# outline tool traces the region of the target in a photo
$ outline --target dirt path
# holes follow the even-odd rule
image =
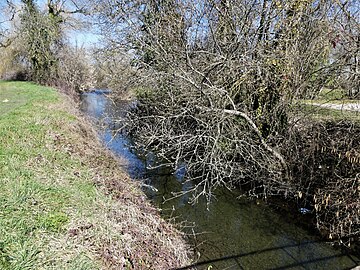
[[[326,103],[308,103],[314,106],[317,106],[330,109],[341,110],[353,111],[360,112],[360,102],[356,102],[358,103],[346,103],[342,104]]]

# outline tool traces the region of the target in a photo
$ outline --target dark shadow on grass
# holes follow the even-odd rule
[[[187,266],[171,269],[174,270],[182,270],[193,269],[200,266],[229,260],[233,260],[237,261],[238,259],[243,258],[248,256],[257,255],[268,252],[273,251],[282,250],[287,253],[286,248],[299,247],[315,243],[325,242],[323,241],[309,241],[307,242],[303,242],[299,244],[293,244],[276,247],[268,248],[245,253],[241,253],[236,255],[231,255],[209,260],[196,263]],[[299,261],[292,257],[295,261],[295,263],[289,264],[282,266],[274,268],[268,268],[274,270],[281,270],[290,269],[296,267],[302,267],[306,269],[306,265],[313,263],[329,261],[336,258],[347,257],[353,264],[352,266],[345,268],[338,268],[341,269],[352,269],[360,264],[360,260],[348,254],[344,253],[345,254],[338,254],[330,256],[326,256],[312,259]],[[266,257],[266,254],[262,255]]]
[[[14,72],[9,72],[5,74],[3,74],[1,80],[7,81],[8,82],[25,81],[29,81],[30,76],[27,72],[23,71],[18,71]]]

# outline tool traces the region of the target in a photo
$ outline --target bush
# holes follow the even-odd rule
[[[286,155],[292,176],[292,183],[302,204],[310,208],[315,213],[317,229],[326,234],[329,239],[335,239],[341,242],[349,245],[354,242],[358,241],[360,234],[360,223],[359,219],[360,213],[360,202],[359,198],[360,184],[360,141],[357,139],[360,132],[360,126],[351,122],[335,122],[329,121],[324,123],[311,121],[313,122],[304,122],[297,127],[293,132],[288,146],[282,149],[288,149]]]

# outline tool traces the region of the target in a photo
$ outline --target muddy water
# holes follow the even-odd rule
[[[239,194],[223,189],[218,190],[214,201],[207,207],[206,202],[201,200],[195,205],[188,204],[189,194],[171,200],[174,192],[183,191],[191,188],[191,183],[183,184],[183,168],[173,173],[166,169],[148,170],[146,166],[153,161],[153,157],[150,153],[144,158],[131,151],[131,139],[121,134],[117,134],[113,131],[119,124],[114,119],[122,119],[126,114],[126,110],[134,104],[125,101],[114,103],[99,91],[97,92],[84,94],[82,98],[82,110],[93,119],[98,126],[105,126],[105,129],[99,128],[99,135],[108,148],[128,161],[126,169],[134,179],[142,179],[148,185],[153,187],[144,187],[144,191],[156,206],[160,208],[164,217],[174,219],[189,236],[189,240],[195,247],[197,269],[351,269],[359,264],[359,259],[340,252],[309,233],[268,207],[244,200],[237,199]]]

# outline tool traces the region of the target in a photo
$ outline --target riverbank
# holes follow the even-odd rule
[[[138,185],[119,169],[118,162],[109,152],[102,147],[90,125],[79,114],[71,100],[52,89],[25,82],[0,82],[0,186],[0,269],[166,269],[182,266],[189,263],[187,247],[180,232],[160,218],[158,211],[152,207],[141,191]]]

